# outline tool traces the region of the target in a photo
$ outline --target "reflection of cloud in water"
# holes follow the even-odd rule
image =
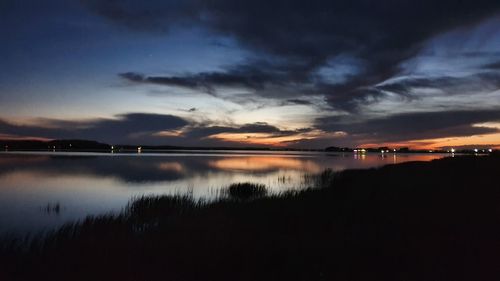
[[[265,155],[232,156],[228,155],[170,156],[134,156],[105,154],[98,156],[67,155],[4,154],[0,156],[0,176],[19,171],[29,171],[41,177],[46,176],[56,177],[69,176],[82,176],[102,178],[113,177],[123,182],[135,183],[148,182],[171,182],[196,177],[211,177],[215,175],[230,174],[234,176],[238,174],[248,174],[268,176],[281,171],[308,173],[318,173],[327,168],[331,168],[335,170],[342,170],[348,168],[360,168],[378,166],[383,164],[398,163],[408,161],[426,161],[441,157],[437,155],[400,155],[383,158],[379,155],[375,154],[359,156],[347,155],[342,157],[319,155],[312,157]]]
[[[315,173],[321,171],[321,167],[313,161],[302,158],[280,157],[272,156],[268,157],[264,156],[259,156],[255,157],[249,156],[251,157],[237,157],[223,158],[209,161],[208,165],[220,170],[239,171],[271,171],[283,169],[300,170],[306,173]]]
[[[379,166],[385,164],[415,160],[429,160],[441,157],[437,155],[400,155],[383,158],[378,154],[368,154],[360,159],[356,159],[350,154],[337,155],[325,154],[317,154],[313,156],[309,154],[285,155],[266,154],[236,155],[232,154],[162,155],[153,156],[143,155],[79,154],[50,155],[44,154],[0,154],[0,226],[8,226],[11,231],[21,231],[59,225],[65,222],[80,219],[90,214],[99,214],[123,208],[131,197],[138,196],[192,192],[193,196],[209,198],[217,195],[218,190],[236,182],[251,182],[265,184],[274,192],[306,187],[301,184],[305,173],[318,173],[327,168],[338,170]],[[57,216],[50,216],[40,211],[40,207],[57,201],[66,209]]]
[[[0,175],[17,171],[29,171],[47,176],[59,177],[66,176],[86,176],[102,178],[113,177],[125,182],[167,181],[180,179],[186,176],[182,173],[184,170],[184,163],[177,161],[166,161],[160,157],[140,157],[118,156],[57,156],[21,155],[9,155],[9,161],[0,161]]]
[[[325,168],[319,158],[305,157],[273,156],[228,156],[224,155],[188,156],[159,156],[155,157],[139,156],[104,155],[100,156],[75,156],[71,155],[61,156],[33,155],[24,154],[20,155],[0,155],[0,176],[15,171],[29,171],[41,175],[54,177],[71,176],[114,177],[124,182],[156,182],[175,181],[195,177],[206,177],[224,173],[247,173],[267,175],[281,170],[298,171],[305,173],[316,173]]]

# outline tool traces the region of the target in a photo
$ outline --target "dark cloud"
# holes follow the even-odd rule
[[[23,137],[49,138],[55,138],[48,135],[55,134],[57,138],[58,134],[59,136],[58,132],[51,129],[36,126],[20,125],[15,125],[8,122],[4,120],[0,119],[0,134],[8,136]]]
[[[282,130],[276,127],[264,122],[258,122],[254,123],[245,124],[240,126],[210,126],[202,125],[194,126],[190,128],[185,132],[184,137],[190,139],[202,139],[214,135],[222,133],[264,133],[268,134],[272,137],[294,135],[298,133],[303,132],[303,130]]]
[[[22,136],[34,136],[55,139],[90,139],[113,143],[118,143],[123,142],[131,144],[138,143],[146,143],[150,142],[154,133],[161,131],[178,129],[185,126],[189,123],[181,118],[174,116],[168,115],[137,113],[130,113],[128,114],[118,115],[116,119],[101,119],[77,121],[68,121],[48,119],[40,119],[37,125],[17,125],[1,120],[0,121],[0,133]]]
[[[246,133],[250,132],[267,133],[277,133],[281,132],[281,130],[274,126],[268,124],[264,122],[258,122],[256,123],[246,124],[242,126],[237,129],[237,132]]]
[[[312,103],[311,101],[300,99],[288,99],[286,102],[290,104],[303,105],[311,105]]]
[[[253,89],[256,90],[263,89],[266,83],[277,82],[276,77],[269,73],[265,73],[252,69],[246,69],[243,67],[233,71],[229,71],[225,73],[221,72],[207,72],[177,76],[147,76],[137,73],[129,72],[120,74],[121,77],[131,82],[142,83],[148,83],[169,86],[201,90],[210,93],[215,93],[215,89],[218,87],[233,87]]]
[[[244,47],[263,57],[280,62],[279,66],[275,64],[263,64],[263,60],[256,60],[219,72],[160,77],[145,77],[131,73],[121,76],[132,81],[195,88],[210,91],[219,86],[239,86],[254,89],[257,95],[269,95],[275,93],[287,93],[287,89],[298,89],[306,93],[326,95],[331,106],[342,109],[355,110],[358,102],[376,98],[381,92],[369,88],[399,74],[401,62],[413,57],[420,51],[424,42],[439,33],[458,27],[469,26],[500,11],[500,2],[493,0],[462,1],[450,0],[436,1],[432,0],[372,1],[361,0],[341,1],[290,1],[276,0],[236,1],[228,0],[200,1],[110,1],[83,1],[91,10],[120,24],[139,30],[155,30],[189,23],[218,34],[233,37]],[[344,81],[336,83],[318,78],[317,71],[335,57],[344,55],[356,57],[363,66],[348,76],[343,76]],[[277,83],[281,88],[265,91]]]
[[[199,80],[187,77],[171,77],[145,76],[138,73],[129,72],[120,74],[121,77],[130,81],[130,82],[143,83],[149,83],[162,85],[183,87],[190,88],[200,88],[206,84]]]
[[[316,126],[323,130],[332,132],[341,131],[348,133],[352,141],[361,142],[389,142],[408,141],[418,139],[428,139],[457,136],[468,136],[500,132],[495,128],[473,126],[473,124],[500,121],[500,110],[496,109],[494,110],[457,111],[408,113],[393,115],[387,117],[368,120],[360,122],[351,122],[349,118],[337,117],[330,117],[320,118],[316,120]]]
[[[101,120],[88,129],[82,131],[83,134],[95,135],[110,140],[118,141],[123,139],[134,140],[134,138],[138,138],[137,142],[141,142],[141,137],[146,136],[159,131],[178,129],[188,125],[188,122],[178,117],[170,115],[169,115],[134,113],[132,114],[120,115],[117,120]]]
[[[490,64],[488,64],[484,67],[487,69],[500,70],[500,61],[495,62]]]
[[[241,134],[264,133],[269,138],[287,136],[295,136],[315,129],[309,128],[293,130],[284,130],[264,122],[249,123],[238,126],[218,126],[207,124],[190,123],[178,117],[169,115],[145,114],[133,113],[120,115],[115,119],[102,119],[78,121],[67,121],[48,119],[40,119],[37,125],[16,125],[0,119],[0,135],[10,135],[20,137],[33,137],[53,139],[93,139],[105,142],[119,144],[141,144],[191,146],[247,146],[243,143],[239,144],[209,137],[223,133]],[[348,117],[341,116],[317,118],[315,128],[328,132],[343,132],[337,135],[321,136],[314,140],[308,139],[292,141],[289,145],[307,147],[318,147],[326,145],[339,144],[346,146],[359,145],[365,143],[388,142],[401,142],[419,139],[431,139],[435,138],[468,136],[495,133],[500,132],[497,128],[473,126],[475,124],[487,122],[500,122],[500,110],[489,110],[432,112],[398,114],[387,117],[354,122]],[[181,135],[157,135],[160,131],[183,130]]]
[[[215,126],[208,124],[191,123],[178,117],[170,115],[135,113],[117,115],[115,119],[102,119],[75,121],[68,121],[53,119],[38,119],[35,125],[16,125],[0,119],[0,138],[23,138],[27,137],[53,139],[88,139],[115,144],[139,144],[162,145],[193,146],[215,145],[219,146],[234,145],[223,140],[207,138],[222,133],[238,133],[243,134],[264,133],[271,137],[289,136],[308,131],[310,129],[283,130],[264,122],[258,122],[232,126]],[[174,130],[183,130],[182,134],[177,135],[168,134],[162,135],[161,132],[170,132]]]
[[[215,95],[218,88],[242,88],[255,91],[263,96],[270,93],[265,90],[270,88],[283,87],[282,92],[273,93],[274,96],[283,96],[290,91],[283,89],[291,83],[306,83],[309,78],[303,75],[302,71],[303,65],[299,63],[293,64],[286,64],[273,62],[262,60],[251,60],[243,64],[228,66],[222,71],[206,72],[165,76],[147,76],[140,73],[128,72],[119,74],[120,77],[130,82],[137,83],[145,83],[200,90]]]

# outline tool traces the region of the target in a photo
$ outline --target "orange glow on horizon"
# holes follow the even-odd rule
[[[299,142],[303,140],[312,140],[317,138],[321,138],[328,137],[334,139],[343,137],[347,135],[345,132],[326,132],[319,130],[313,130],[308,132],[293,134],[294,135],[278,136],[267,133],[221,133],[209,136],[208,138],[218,139],[224,141],[255,145],[259,145],[279,147],[286,147],[291,143],[295,143]]]
[[[0,134],[0,140],[7,141],[41,141],[46,142],[54,140],[52,139],[40,137],[28,136],[21,136],[5,134]]]
[[[466,137],[440,138],[436,139],[422,140],[413,141],[413,143],[417,145],[420,143],[432,142],[432,144],[422,146],[423,149],[429,149],[447,147],[477,146],[486,146],[489,148],[500,148],[500,133],[496,133],[498,134],[478,135]]]
[[[264,145],[282,147],[280,146],[285,146],[287,142],[297,141],[305,138],[299,135],[283,136],[273,136],[272,134],[262,133],[218,133],[220,134],[213,135],[207,138],[221,139],[219,140],[225,141],[241,143],[255,145]]]
[[[496,134],[479,135],[464,137],[452,137],[431,139],[427,139],[413,140],[405,142],[389,143],[369,143],[361,145],[360,147],[368,148],[369,147],[384,147],[395,148],[408,147],[412,149],[440,149],[446,147],[459,147],[478,146],[478,148],[485,148],[500,149],[500,133]]]

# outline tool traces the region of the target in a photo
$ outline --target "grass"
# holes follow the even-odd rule
[[[53,214],[59,215],[59,214],[61,210],[60,202],[59,204],[58,202],[53,204],[49,203],[47,205],[40,208],[43,211],[49,214],[55,213]]]
[[[238,200],[249,200],[254,199],[261,198],[267,195],[268,191],[265,185],[261,184],[256,184],[248,182],[243,183],[239,183],[231,184],[224,193],[226,193],[232,198]]]
[[[339,173],[328,171],[317,177],[317,185],[321,188],[289,192],[277,195],[265,193],[260,185],[240,184],[233,188],[237,199],[223,197],[213,202],[197,201],[188,196],[167,196],[135,198],[120,215],[91,217],[80,222],[69,224],[49,234],[20,240],[12,239],[0,242],[0,280],[288,280],[500,280],[500,184],[498,180],[500,169],[500,158],[492,156],[448,158],[425,163],[417,162],[386,166],[378,169],[350,170]]]

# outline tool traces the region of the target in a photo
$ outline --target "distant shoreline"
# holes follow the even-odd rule
[[[32,140],[22,140],[17,141],[11,140],[0,140],[0,151],[46,151],[69,152],[111,152],[118,153],[122,152],[127,153],[139,152],[146,153],[155,153],[169,151],[226,151],[230,150],[245,151],[294,151],[327,152],[356,152],[361,154],[369,152],[384,153],[444,153],[477,154],[487,154],[496,151],[490,148],[481,147],[474,149],[452,149],[446,150],[410,149],[406,147],[400,148],[379,147],[375,148],[356,148],[331,146],[323,149],[316,148],[306,149],[308,148],[260,147],[209,147],[193,146],[191,147],[163,145],[134,145],[122,144],[112,145],[90,140],[85,140],[65,139],[63,140],[44,141]]]
[[[17,150],[0,150],[0,154],[27,154],[31,153],[36,154],[48,154],[69,155],[73,153],[84,154],[117,155],[155,155],[184,154],[231,155],[231,154],[254,155],[304,155],[308,153],[316,155],[354,155],[355,153],[351,151],[347,152],[328,151],[322,150],[270,150],[220,149],[172,149],[166,150],[156,149],[146,149],[139,152],[136,150],[122,150],[118,151],[85,149],[73,150],[54,150],[42,149],[38,150],[32,149],[19,149]],[[411,155],[415,154],[424,155],[450,155],[451,157],[452,153],[442,152],[411,151],[413,152],[392,152],[383,154],[384,156],[395,155]],[[383,155],[379,152],[365,152],[366,155]],[[466,153],[455,153],[453,155],[469,155]],[[488,153],[477,153],[477,155],[488,155]]]

